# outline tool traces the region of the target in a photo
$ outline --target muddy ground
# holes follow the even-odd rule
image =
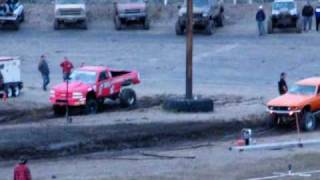
[[[89,30],[85,31],[72,28],[53,32],[52,21],[52,4],[27,4],[26,21],[18,32],[3,29],[0,33],[1,43],[1,55],[22,56],[22,76],[25,86],[21,96],[0,103],[0,144],[2,159],[0,163],[0,177],[11,178],[11,168],[15,162],[6,159],[15,159],[22,154],[28,155],[33,158],[62,156],[60,159],[36,160],[30,164],[36,179],[193,179],[243,179],[272,174],[272,172],[286,170],[287,162],[294,161],[298,170],[317,169],[314,161],[318,155],[317,149],[299,151],[293,150],[276,151],[243,155],[231,154],[226,149],[236,139],[241,128],[251,126],[258,132],[264,129],[265,103],[271,98],[277,95],[276,82],[281,71],[288,72],[288,84],[305,77],[319,75],[318,52],[319,34],[314,31],[298,34],[293,31],[280,32],[262,37],[257,36],[254,14],[258,5],[226,5],[227,24],[222,29],[218,29],[213,36],[206,36],[197,31],[194,40],[194,95],[209,97],[215,100],[215,113],[175,113],[162,111],[161,103],[166,97],[184,94],[185,56],[185,38],[175,36],[174,25],[177,15],[174,6],[154,17],[151,28],[148,32],[135,26],[120,32],[114,30],[109,11],[105,11],[104,5],[91,5]],[[39,55],[47,54],[51,71],[51,87],[62,81],[59,63],[64,56],[69,57],[77,67],[82,63],[93,65],[102,64],[121,69],[137,69],[141,74],[142,84],[134,87],[139,97],[139,103],[135,109],[120,109],[117,104],[107,105],[103,111],[96,115],[88,116],[74,114],[72,124],[67,124],[64,118],[53,117],[48,100],[49,92],[41,91],[41,79],[37,69]],[[162,159],[141,155],[140,150],[145,152],[152,151],[171,155],[166,149],[174,148],[183,149],[186,142],[188,147],[198,147],[204,140],[210,147],[173,151],[173,155],[188,156],[184,158],[168,158]],[[265,134],[256,135],[263,141],[273,141],[283,134],[289,133],[282,141],[296,136],[291,131],[269,131]],[[103,150],[109,150],[100,153],[79,156],[63,156],[77,153],[86,153]],[[319,133],[314,133],[309,135],[316,138]]]

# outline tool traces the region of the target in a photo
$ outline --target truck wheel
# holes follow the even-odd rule
[[[145,30],[149,30],[150,28],[150,21],[147,17],[143,22],[143,27]]]
[[[302,23],[300,18],[298,18],[296,22],[296,32],[298,33],[302,33]]]
[[[277,119],[278,119],[277,115],[276,115],[273,114],[269,115],[267,120],[267,124],[269,128],[274,128],[278,126]]]
[[[134,90],[130,89],[123,89],[120,93],[119,95],[120,103],[122,107],[130,107],[135,105],[136,103],[136,94]]]
[[[5,90],[5,92],[8,98],[12,97],[13,95],[13,88],[11,87],[6,87]]]
[[[97,113],[98,105],[96,100],[92,98],[91,98],[87,100],[85,107],[85,113],[88,114],[95,114]]]
[[[272,34],[273,32],[273,24],[271,19],[269,19],[267,24],[267,28],[268,34]]]
[[[16,21],[14,21],[13,26],[14,31],[15,30],[19,30],[20,26],[20,21],[18,17]]]
[[[55,20],[54,23],[54,30],[59,30],[60,28],[60,22],[57,20]]]
[[[13,94],[16,98],[17,97],[20,95],[20,87],[19,86],[15,86],[14,89]]]
[[[67,107],[54,105],[52,109],[53,109],[55,117],[56,116],[62,116],[66,114],[66,108]]]
[[[209,20],[207,26],[205,28],[205,33],[208,35],[212,35],[213,34],[214,24],[213,20]]]
[[[176,36],[177,35],[183,35],[184,31],[184,28],[180,25],[181,24],[177,21],[175,25]]]
[[[224,16],[222,12],[220,15],[219,13],[219,15],[216,19],[216,26],[219,27],[223,27],[224,25]]]
[[[117,30],[121,30],[122,28],[121,20],[116,16],[114,19],[114,23],[116,31]]]
[[[302,115],[302,117],[300,123],[300,127],[305,131],[311,131],[315,130],[316,126],[316,120],[315,116],[312,112],[306,111],[304,111]]]
[[[25,15],[23,10],[22,12],[19,19],[21,23],[24,22],[25,18]]]
[[[86,30],[88,29],[87,22],[85,19],[84,21],[82,21],[80,25],[81,27],[81,29]]]

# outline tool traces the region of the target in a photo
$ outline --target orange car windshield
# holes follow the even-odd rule
[[[316,87],[311,85],[295,85],[289,89],[289,93],[292,94],[307,95],[314,95],[316,90]]]

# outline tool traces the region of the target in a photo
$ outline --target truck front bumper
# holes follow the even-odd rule
[[[284,116],[291,116],[297,113],[299,113],[302,111],[300,110],[275,110],[267,109],[267,112],[271,113],[269,114],[274,114]]]
[[[73,23],[85,21],[87,20],[87,17],[85,16],[68,16],[64,15],[64,16],[57,15],[56,17],[55,15],[55,20],[66,23]]]
[[[61,106],[82,106],[86,104],[86,98],[82,98],[78,99],[69,98],[67,101],[67,99],[59,98],[61,99],[51,98],[50,99],[51,104]]]
[[[141,13],[121,13],[117,16],[122,20],[131,21],[137,21],[145,19],[147,16],[147,14],[143,12],[139,12]]]

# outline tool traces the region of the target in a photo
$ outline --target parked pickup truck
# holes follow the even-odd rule
[[[0,23],[1,27],[5,26],[6,25],[12,25],[14,29],[15,30],[19,30],[20,26],[20,22],[21,24],[24,20],[24,6],[18,2],[15,3],[11,5],[11,7],[10,9],[8,4],[2,4],[6,2],[0,0],[0,5],[4,5],[9,9],[6,11],[1,11],[0,9]]]
[[[132,71],[114,70],[107,67],[101,66],[84,66],[73,71],[68,82],[69,83],[65,82],[57,85],[50,91],[50,101],[53,105],[53,110],[56,115],[61,115],[65,114],[66,106],[73,107],[83,107],[85,114],[92,114],[96,113],[98,108],[102,106],[106,98],[114,100],[119,99],[120,103],[123,107],[127,107],[135,105],[136,101],[136,95],[133,89],[128,88],[128,86],[140,83],[140,77],[138,71]]]
[[[269,121],[272,126],[291,122],[295,122],[297,116],[300,127],[306,131],[311,131],[315,129],[317,124],[316,116],[319,111],[320,113],[320,77],[313,77],[311,78],[305,79],[297,82],[293,87],[291,87],[287,93],[268,102],[267,105],[267,109],[270,114],[270,118]]]
[[[23,87],[23,83],[21,80],[21,72],[20,65],[21,63],[19,58],[17,57],[0,57],[0,71],[3,77],[4,81],[4,83],[2,87],[0,87],[0,93],[2,96],[5,92],[7,96],[8,97],[18,97],[20,94]]]
[[[123,27],[123,25],[127,25],[131,24],[136,23],[142,24],[144,29],[148,30],[150,27],[150,21],[148,13],[148,0],[118,0],[114,1],[114,21],[115,29],[120,31]]]
[[[82,0],[55,0],[54,15],[54,29],[57,30],[61,29],[62,25],[69,24],[75,24],[80,25],[80,28],[85,29],[83,30],[87,29],[87,14],[86,5],[84,1]]]

